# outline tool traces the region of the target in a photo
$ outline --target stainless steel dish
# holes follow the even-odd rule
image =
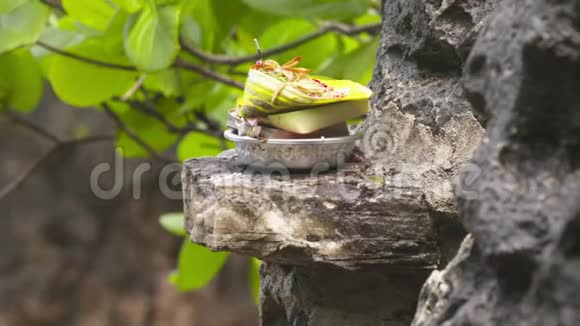
[[[233,141],[236,145],[239,163],[243,165],[247,165],[260,168],[277,168],[282,166],[288,169],[298,169],[302,170],[316,168],[335,168],[338,162],[343,161],[351,156],[354,150],[356,141],[362,138],[362,134],[356,134],[342,137],[297,139],[270,139],[263,141],[250,137],[237,135],[236,131],[229,129],[224,132],[225,138]]]

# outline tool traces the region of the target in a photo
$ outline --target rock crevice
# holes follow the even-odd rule
[[[462,246],[461,252],[444,271],[433,273],[424,287],[414,325],[578,325],[580,321],[580,267],[578,258],[580,178],[578,162],[580,138],[580,91],[580,7],[577,1],[524,0],[520,1],[504,1],[478,39],[467,62],[465,72],[465,89],[472,104],[487,121],[488,136],[474,156],[473,162],[483,173],[472,183],[475,196],[459,200],[459,210],[465,226],[472,235]]]

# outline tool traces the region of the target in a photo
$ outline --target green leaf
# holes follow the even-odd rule
[[[114,96],[120,96],[130,89],[135,82],[138,76],[137,72],[128,71],[110,68],[88,63],[64,56],[56,55],[51,61],[48,70],[48,77],[56,94],[65,102],[71,105],[79,107],[84,107],[93,106],[110,99]],[[94,41],[89,41],[69,49],[68,51],[84,57],[106,62],[120,64],[128,64],[124,58],[117,56],[112,56],[110,51],[100,42]]]
[[[187,237],[187,234],[184,229],[184,214],[181,212],[177,213],[170,213],[164,214],[160,216],[159,221],[162,227],[169,232],[173,234],[178,236],[182,236]]]
[[[366,12],[372,0],[242,0],[249,6],[259,11],[283,16],[296,17],[300,17],[312,19],[346,19],[356,17]],[[287,28],[293,28],[290,24]]]
[[[154,2],[157,6],[161,6],[175,4],[181,3],[185,1],[192,1],[190,0],[154,0]]]
[[[6,13],[11,11],[17,7],[18,7],[29,1],[30,0],[0,0],[0,14]]]
[[[183,10],[183,24],[181,28],[181,33],[187,42],[197,47],[210,51],[214,51],[217,47],[216,45],[218,41],[222,39],[223,33],[220,29],[218,21],[220,18],[215,15],[212,4],[212,0],[193,0],[185,3]]]
[[[0,55],[0,77],[0,93],[4,94],[0,100],[0,107],[7,106],[10,108],[23,112],[27,112],[32,110],[36,107],[42,96],[44,85],[41,70],[38,64],[27,49],[23,49]]]
[[[175,5],[158,8],[151,6],[145,7],[139,14],[132,16],[127,23],[125,33],[125,50],[128,56],[139,69],[146,71],[155,71],[164,69],[171,65],[179,51],[178,32],[180,12],[180,6]]]
[[[56,48],[63,49],[79,44],[85,40],[85,35],[71,30],[63,29],[52,27],[47,27],[40,36],[39,40],[46,44],[50,45]],[[53,52],[42,47],[38,46],[33,46],[31,51],[35,57],[42,57],[53,53]]]
[[[219,42],[228,38],[228,37],[241,20],[251,10],[240,0],[212,0],[210,3],[215,18],[216,26],[218,30],[217,35],[218,39],[218,46],[222,46]]]
[[[91,27],[87,26],[70,16],[64,16],[60,17],[57,21],[53,21],[57,19],[56,15],[52,15],[50,21],[49,27],[57,28],[61,30],[65,30],[81,34],[86,38],[102,36],[103,32],[95,29]]]
[[[259,259],[252,257],[249,262],[249,286],[254,300],[258,305],[260,302],[260,267],[262,263]]]
[[[276,25],[280,20],[280,16],[279,16],[257,11],[252,9],[245,15],[241,19],[236,33],[238,41],[240,47],[244,49],[249,53],[255,53],[256,51],[253,39],[258,37],[272,26]]]
[[[378,48],[379,41],[376,37],[373,41],[363,44],[356,50],[351,53],[347,56],[347,63],[344,67],[344,74],[343,78],[359,82],[359,83],[366,84],[370,82],[372,76],[372,72]]]
[[[188,43],[211,52],[222,52],[224,44],[227,42],[236,25],[247,16],[250,10],[241,0],[192,0],[185,3],[182,17],[183,23],[181,29],[181,34]]]
[[[38,1],[25,2],[19,1],[14,4],[5,4],[0,7],[6,11],[0,13],[0,53],[9,51],[21,46],[31,44],[37,40],[45,26],[50,13],[49,9]]]
[[[180,161],[184,161],[190,158],[202,157],[207,156],[214,156],[218,154],[222,151],[221,146],[220,140],[215,137],[200,133],[194,132],[190,132],[179,144],[177,150],[177,156]]]
[[[100,0],[62,0],[62,5],[69,16],[88,26],[96,29],[102,31],[106,29],[111,19],[115,13],[115,9],[110,5],[108,1]]]
[[[142,8],[143,8],[144,2],[143,4],[143,0],[113,0],[113,2],[117,5],[123,10],[129,13],[133,13],[136,12]]]
[[[106,30],[102,34],[97,37],[93,37],[92,40],[99,43],[103,49],[103,54],[109,58],[117,58],[117,60],[121,61],[125,64],[131,66],[132,64],[125,52],[123,35],[126,23],[129,19],[129,14],[123,11],[118,11],[111,20]]]
[[[170,276],[170,280],[180,291],[188,291],[200,289],[206,286],[216,276],[223,266],[229,254],[228,252],[213,252],[205,247],[195,244],[186,239],[183,244],[178,259],[178,271],[176,275]]]
[[[181,109],[181,112],[188,112],[199,109],[204,110],[209,116],[209,117],[221,123],[222,127],[226,124],[229,111],[235,106],[235,102],[238,96],[241,96],[242,92],[236,89],[231,89],[230,87],[210,81],[206,81],[198,83],[189,89],[189,90],[185,95],[186,100]]]
[[[206,101],[210,95],[214,86],[214,82],[207,80],[201,80],[197,79],[199,80],[192,81],[193,85],[186,87],[187,91],[185,94],[185,101],[181,107],[181,113],[189,112],[201,108]]]
[[[125,104],[117,103],[112,103],[112,107],[126,126],[139,136],[142,140],[154,149],[155,151],[160,153],[166,150],[178,140],[179,136],[168,131],[166,126],[158,120],[148,116],[131,108],[127,108]],[[124,132],[120,132],[117,139],[116,145],[123,156],[129,158],[148,157],[149,153]],[[177,106],[168,99],[163,99],[162,102],[156,103],[155,110],[165,116],[168,120],[177,125],[181,124],[176,122],[176,118],[172,116],[176,110]]]
[[[353,22],[357,25],[371,24],[380,23],[381,21],[381,16],[377,13],[370,13],[357,17]]]
[[[189,15],[185,15],[182,19],[181,33],[181,37],[188,42],[188,43],[197,47],[203,47],[203,43],[206,38],[210,35],[211,30],[204,33],[199,23],[195,19],[195,18]]]
[[[178,73],[175,69],[168,69],[157,72],[148,73],[144,81],[144,85],[148,90],[157,91],[168,97],[177,96],[180,92],[180,85]]]
[[[295,56],[301,56],[302,60],[299,65],[302,67],[307,67],[315,73],[325,60],[332,56],[336,51],[336,39],[331,33],[303,45],[285,52],[272,58],[281,64],[291,59]],[[307,34],[312,32],[318,28],[305,20],[291,19],[285,19],[272,26],[259,36],[260,45],[264,50],[274,47],[282,45],[302,37]]]
[[[377,37],[370,41],[363,43],[341,38],[339,43],[346,53],[339,53],[333,56],[324,66],[321,70],[320,74],[334,78],[341,79],[347,79],[355,81],[362,84],[367,84],[371,79],[379,41]]]

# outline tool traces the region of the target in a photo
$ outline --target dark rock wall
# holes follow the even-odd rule
[[[463,113],[471,113],[471,109],[463,94],[461,83],[461,73],[464,62],[479,32],[485,24],[488,15],[498,0],[438,0],[394,0],[384,2],[382,37],[371,87],[376,94],[373,98],[375,112],[369,120],[369,125],[374,124],[376,119],[390,101],[396,104],[399,110],[415,116],[417,122],[428,126],[436,132],[455,115]]]
[[[263,326],[337,326],[341,325],[356,326],[402,326],[411,324],[417,296],[421,283],[427,277],[428,271],[405,270],[393,271],[391,266],[369,266],[355,270],[346,271],[335,266],[310,266],[306,268],[298,266],[284,266],[264,262],[262,269],[262,293],[264,300],[262,304],[261,317]]]
[[[497,1],[458,1],[394,0],[384,2],[382,36],[371,86],[375,94],[372,99],[373,109],[365,124],[366,131],[363,151],[376,167],[394,171],[411,171],[421,176],[419,182],[429,179],[429,175],[446,176],[440,179],[452,180],[464,169],[463,164],[470,159],[474,150],[480,143],[484,133],[481,123],[486,118],[473,111],[463,91],[461,72],[467,56],[478,34],[484,26]],[[445,188],[452,188],[451,182],[439,182],[437,186],[426,189],[425,200],[438,212],[454,215],[456,201],[451,197],[441,196]],[[407,182],[404,186],[414,186]]]
[[[464,72],[466,93],[472,105],[487,122],[488,135],[472,161],[483,171],[473,184],[477,197],[460,201],[459,207],[466,229],[473,235],[464,242],[460,253],[445,271],[433,273],[422,292],[420,305],[414,325],[580,325],[580,106],[580,1],[519,0],[504,1],[480,36],[469,57]]]

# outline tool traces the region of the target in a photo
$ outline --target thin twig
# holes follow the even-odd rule
[[[197,119],[205,123],[209,130],[217,130],[215,131],[219,134],[215,137],[219,137],[220,143],[222,150],[226,150],[227,149],[227,145],[226,140],[221,129],[219,122],[213,120],[202,111],[195,111],[194,115],[198,118]]]
[[[197,127],[193,125],[189,125],[186,127],[180,127],[174,124],[166,117],[162,113],[155,110],[152,106],[147,103],[133,100],[127,100],[123,101],[139,112],[152,118],[158,121],[164,125],[169,132],[179,134],[186,134],[190,132],[194,132],[203,133],[212,136],[216,137],[222,134],[220,130],[219,134],[211,130],[202,129]]]
[[[330,22],[323,25],[316,31],[286,44],[263,51],[257,54],[235,57],[224,55],[208,53],[189,45],[182,38],[180,41],[183,49],[207,63],[213,64],[234,65],[258,60],[262,57],[266,57],[278,54],[297,47],[320,37],[330,32],[334,32],[345,35],[352,36],[357,35],[364,32],[372,34],[376,34],[380,29],[381,24],[373,24],[357,26],[352,26],[335,22]]]
[[[244,85],[240,82],[229,78],[205,67],[197,64],[185,61],[179,58],[177,58],[173,66],[175,67],[184,69],[192,71],[209,78],[220,82],[227,85],[240,89],[244,90]]]
[[[173,66],[179,68],[186,69],[222,83],[239,89],[243,89],[243,84],[218,73],[206,67],[177,58]],[[37,41],[37,45],[57,54],[87,63],[109,68],[130,71],[139,71],[136,67],[105,62],[85,57],[66,51],[54,47],[40,41]]]
[[[209,129],[213,130],[217,130],[221,132],[221,128],[219,122],[210,119],[205,113],[206,112],[200,111],[199,110],[194,112],[195,117],[199,120],[203,122]]]
[[[112,110],[108,104],[104,103],[103,102],[102,107],[109,117],[114,121],[118,128],[124,132],[130,138],[149,153],[151,157],[160,161],[164,163],[173,163],[177,161],[169,159],[160,154],[148,144],[138,135],[134,131],[127,127],[117,114]]]
[[[91,64],[108,68],[123,70],[130,71],[137,71],[137,68],[133,66],[109,63],[94,59],[85,57],[66,51],[57,48],[45,43],[41,41],[36,42],[37,45],[57,54]]]
[[[232,65],[230,65],[227,70],[227,74],[234,76],[247,77],[248,73],[247,71],[242,71],[236,70],[236,66]]]
[[[114,139],[114,135],[99,135],[95,136],[89,136],[84,138],[73,140],[61,141],[59,140],[51,149],[47,151],[33,163],[29,166],[10,183],[0,190],[0,201],[6,197],[11,193],[15,191],[30,178],[34,171],[35,171],[55,153],[59,151],[62,147],[71,146],[103,141],[109,141]]]
[[[184,117],[186,121],[189,126],[194,126],[194,122],[192,113],[190,112],[186,114],[185,113]]]
[[[115,135],[111,134],[103,134],[105,135],[101,135],[87,136],[79,139],[64,141],[61,143],[70,145],[73,144],[77,145],[96,142],[104,141],[113,140],[115,139]]]
[[[135,83],[121,98],[124,102],[125,101],[131,98],[141,87],[143,83],[146,78],[146,75],[142,75]]]
[[[49,140],[54,143],[60,143],[61,139],[55,135],[46,130],[39,126],[30,122],[15,114],[9,111],[2,113],[5,115],[13,122],[32,131],[37,134]]]

